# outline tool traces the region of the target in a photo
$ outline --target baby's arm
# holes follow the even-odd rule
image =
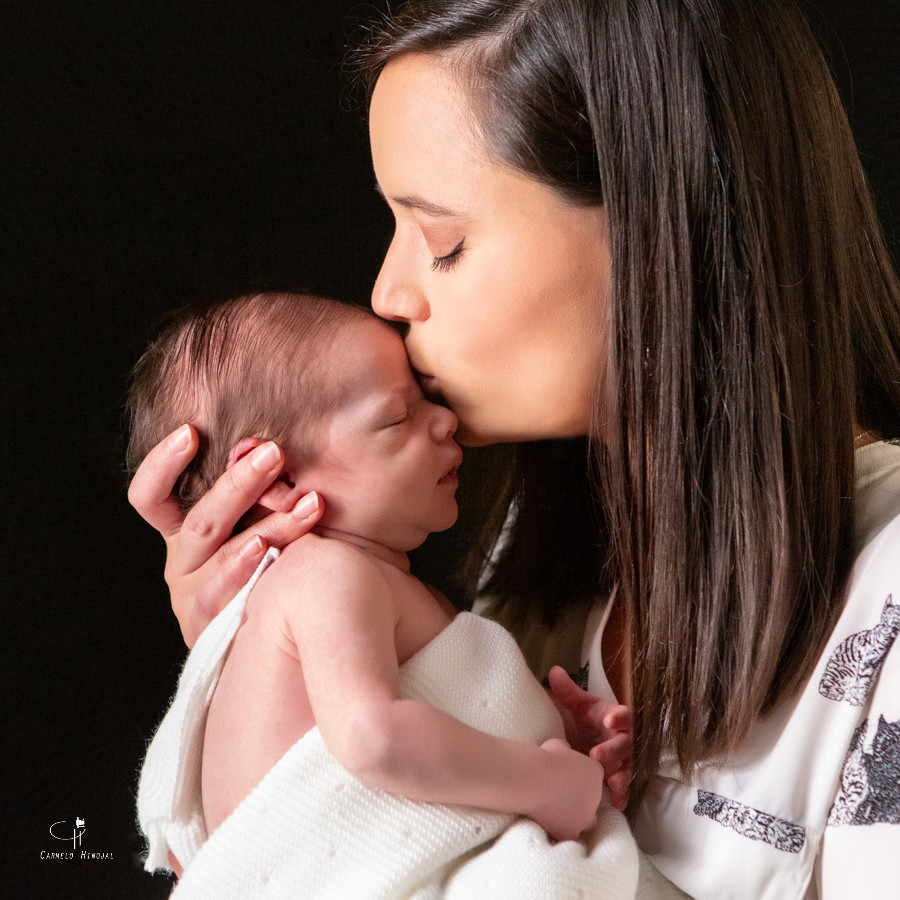
[[[417,800],[474,806],[530,816],[556,839],[573,839],[594,823],[603,788],[603,769],[597,762],[571,749],[563,740],[549,741],[541,747],[491,736],[469,727],[427,704],[402,699],[399,692],[399,670],[394,640],[398,614],[390,586],[381,569],[352,549],[333,545],[318,553],[315,567],[306,567],[289,622],[302,664],[310,702],[323,739],[337,760],[364,783]]]

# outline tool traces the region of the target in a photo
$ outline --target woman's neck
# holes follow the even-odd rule
[[[854,440],[853,444],[854,450],[859,449],[873,443],[877,442],[879,438],[870,432],[863,429],[859,425],[854,425]]]

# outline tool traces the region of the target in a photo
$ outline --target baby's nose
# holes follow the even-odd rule
[[[440,406],[436,406],[433,428],[433,433],[436,440],[440,441],[453,436],[456,432],[458,428],[458,420],[455,414],[450,409]]]

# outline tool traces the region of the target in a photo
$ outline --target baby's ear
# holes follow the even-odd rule
[[[257,447],[265,443],[262,439],[254,437],[245,437],[238,442],[229,452],[226,464],[226,469],[229,469],[238,461]]]
[[[256,505],[270,511],[286,512],[291,510],[301,494],[289,477],[286,471],[282,470],[276,479],[259,498]],[[245,437],[232,447],[227,458],[226,469],[230,469],[238,461],[266,441],[256,437]]]

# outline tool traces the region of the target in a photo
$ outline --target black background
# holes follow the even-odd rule
[[[309,290],[350,299],[366,299],[390,237],[390,216],[374,193],[362,111],[349,109],[340,59],[354,24],[369,17],[375,7],[333,0],[271,0],[250,5],[109,0],[103,3],[3,5],[0,12],[0,234],[3,304],[0,343],[4,408],[0,473],[4,501],[2,665],[0,887],[12,897],[165,897],[171,885],[140,872],[133,796],[142,750],[171,693],[184,652],[162,578],[164,545],[126,504],[120,410],[128,372],[166,311],[187,302],[266,287]],[[819,0],[808,5],[831,58],[896,259],[900,245],[900,13],[895,0]],[[48,831],[52,823],[85,818],[82,850],[112,853],[112,860],[41,860],[41,853],[66,850]]]

